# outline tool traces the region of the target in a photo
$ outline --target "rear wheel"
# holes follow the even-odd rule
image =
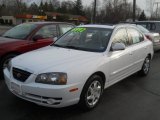
[[[140,75],[143,76],[147,76],[150,70],[150,62],[151,60],[149,56],[147,57],[146,58],[143,64],[142,68],[139,72]]]
[[[89,79],[85,85],[81,94],[80,101],[79,103],[80,107],[86,110],[89,110],[95,108],[98,103],[100,99],[103,92],[104,86],[104,82],[103,82],[101,77],[97,75],[94,75],[90,78]]]

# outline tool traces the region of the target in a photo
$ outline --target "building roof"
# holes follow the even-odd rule
[[[47,16],[38,15],[24,14],[21,15],[21,14],[14,16],[17,18],[32,19],[44,19],[42,20],[47,19]]]
[[[60,16],[66,15],[70,18],[68,19],[72,21],[77,21],[88,22],[88,20],[85,16],[77,15],[66,14],[55,12],[46,12],[45,14],[49,16],[55,17]]]

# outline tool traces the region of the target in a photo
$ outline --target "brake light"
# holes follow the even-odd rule
[[[152,39],[149,35],[145,35],[148,40],[152,41]]]

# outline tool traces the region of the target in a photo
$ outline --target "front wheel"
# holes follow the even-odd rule
[[[85,85],[81,94],[80,101],[79,103],[81,108],[86,109],[84,110],[89,110],[94,108],[98,103],[100,99],[103,92],[104,86],[104,82],[102,81],[102,77],[101,77],[97,75],[94,75],[90,78],[89,79]]]
[[[17,56],[16,54],[10,54],[8,55],[3,58],[2,59],[0,62],[0,72],[2,79],[3,77],[3,69],[5,69],[6,68],[8,64],[11,59]]]
[[[150,64],[151,60],[149,56],[147,57],[146,58],[143,64],[142,68],[139,72],[140,75],[143,76],[147,76],[150,70]]]

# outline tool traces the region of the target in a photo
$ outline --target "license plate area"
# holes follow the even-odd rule
[[[21,86],[15,83],[11,82],[11,91],[12,91],[18,94],[21,94]]]

